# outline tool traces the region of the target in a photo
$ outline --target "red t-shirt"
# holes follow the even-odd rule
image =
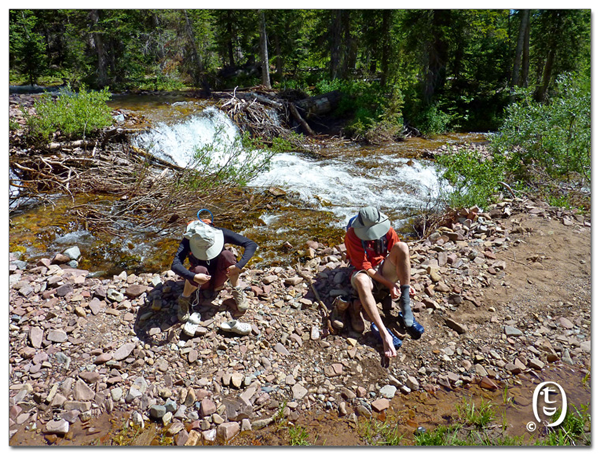
[[[358,270],[368,270],[376,267],[385,259],[395,243],[399,242],[399,237],[395,231],[391,226],[386,234],[385,239],[386,247],[387,251],[378,253],[376,250],[376,243],[380,240],[367,241],[363,242],[354,232],[354,228],[350,227],[347,231],[345,237],[346,255],[352,265]]]

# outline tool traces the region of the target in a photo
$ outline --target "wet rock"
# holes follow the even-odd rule
[[[485,377],[481,379],[480,383],[479,383],[482,388],[490,390],[495,390],[499,389],[498,385],[492,380],[489,378]]]
[[[64,251],[63,254],[71,260],[73,260],[78,261],[81,256],[81,253],[79,247],[75,246],[73,246]]]
[[[53,434],[62,436],[66,435],[69,431],[69,424],[66,420],[62,419],[60,420],[52,420],[47,423],[45,431],[50,434]]]

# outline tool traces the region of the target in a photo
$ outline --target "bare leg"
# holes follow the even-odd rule
[[[372,280],[366,273],[359,273],[355,278],[355,283],[360,301],[370,320],[376,324],[383,341],[383,349],[386,357],[395,357],[397,354],[393,344],[393,341],[391,336],[384,325],[377,308],[375,299],[372,292],[373,288]]]
[[[401,292],[400,303],[405,325],[409,327],[413,325],[414,319],[410,305],[410,296],[415,292],[410,286],[410,255],[408,245],[403,242],[397,242],[392,248],[389,255],[386,259],[381,270],[384,277],[391,281],[398,281],[400,284]]]
[[[198,287],[199,286],[194,286],[187,280],[185,280],[184,284],[184,288],[182,293],[182,297],[189,298],[192,294]]]
[[[401,285],[410,285],[410,255],[408,245],[403,242],[397,242],[392,248],[387,258],[386,258],[381,271],[384,277],[391,281],[399,281]]]

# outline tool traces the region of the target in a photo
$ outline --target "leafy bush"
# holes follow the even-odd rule
[[[107,89],[100,91],[88,91],[83,86],[77,93],[73,92],[68,87],[55,98],[49,94],[44,94],[34,103],[35,115],[31,115],[24,111],[29,131],[29,140],[36,142],[48,143],[56,131],[70,139],[86,138],[99,130],[112,124],[110,109],[106,103],[111,96]]]
[[[402,108],[403,104],[403,97],[401,92],[396,86],[386,90],[376,81],[342,81],[338,79],[332,80],[322,80],[316,85],[315,90],[317,94],[330,92],[336,90],[341,92],[342,96],[335,111],[336,116],[349,119],[349,123],[346,129],[347,133],[357,139],[364,140],[370,143],[375,143],[388,140],[397,140],[402,138],[403,124]]]
[[[552,178],[567,178],[573,172],[583,176],[589,183],[591,179],[591,93],[589,77],[576,77],[568,74],[558,78],[557,92],[548,103],[535,102],[530,93],[521,93],[523,98],[508,107],[505,121],[498,134],[492,141],[493,149],[503,153],[517,152],[511,155],[522,176],[528,174],[532,166],[541,168]]]
[[[214,142],[197,149],[193,160],[185,169],[182,176],[179,180],[178,184],[196,191],[208,191],[218,188],[230,188],[244,186],[261,172],[269,169],[271,159],[274,155],[291,149],[290,143],[284,140],[275,138],[270,147],[265,147],[259,139],[252,138],[246,131],[243,135],[236,136],[231,143],[227,143],[218,133]]]
[[[451,184],[452,190],[446,191],[442,196],[452,208],[469,207],[476,205],[485,209],[491,201],[493,195],[497,193],[502,187],[502,183],[506,178],[509,171],[505,157],[499,154],[494,155],[493,158],[482,158],[476,150],[463,149],[452,155],[442,155],[435,160],[439,175]]]
[[[449,130],[452,116],[442,111],[437,104],[431,104],[418,113],[415,118],[414,121],[416,128],[422,133],[426,135],[442,134]]]

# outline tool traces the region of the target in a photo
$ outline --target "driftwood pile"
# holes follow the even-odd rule
[[[167,228],[179,218],[189,217],[196,207],[219,208],[220,219],[226,221],[243,209],[257,209],[267,204],[272,195],[256,196],[226,186],[201,188],[189,184],[194,178],[194,170],[182,168],[162,160],[130,144],[128,138],[144,125],[130,127],[136,120],[126,122],[126,127],[111,128],[103,131],[96,137],[80,141],[54,142],[43,148],[31,149],[23,142],[24,121],[18,100],[11,99],[10,121],[23,127],[11,130],[10,164],[11,172],[10,181],[12,188],[10,206],[11,212],[19,207],[23,201],[36,201],[53,205],[53,195],[62,194],[72,197],[74,206],[69,210],[83,223],[82,228],[95,230],[118,236],[124,225],[133,226],[137,229],[161,231]],[[217,100],[217,104],[240,128],[269,145],[276,138],[284,138],[297,150],[308,151],[315,148],[310,144],[320,140],[307,123],[307,119],[330,111],[339,97],[336,93],[319,97],[291,100],[257,88],[253,90],[212,93],[212,98]],[[293,134],[293,127],[299,127],[305,135]],[[32,101],[28,99],[28,110],[32,110]],[[225,207],[218,201],[228,199]],[[101,195],[110,195],[111,203]],[[86,195],[84,202],[77,195]]]

